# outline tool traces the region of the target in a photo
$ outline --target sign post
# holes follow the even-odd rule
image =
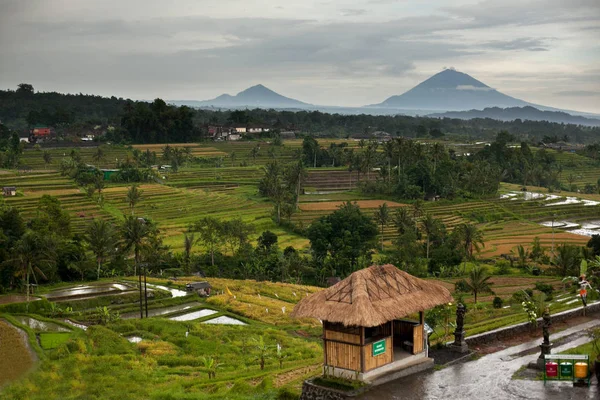
[[[386,340],[384,339],[373,343],[372,348],[372,354],[373,356],[377,356],[385,353],[386,351]]]

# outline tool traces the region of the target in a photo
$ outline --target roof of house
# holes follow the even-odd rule
[[[16,187],[14,186],[7,186],[3,187],[3,190],[16,190]]]
[[[393,265],[389,264],[380,266],[376,265],[355,272],[340,282],[331,287],[303,299],[296,305],[292,313],[293,318],[311,317],[330,322],[341,323],[346,326],[355,326],[372,327],[453,301],[452,297],[448,289],[437,283],[417,278],[399,269]]]
[[[203,282],[194,282],[188,283],[185,285],[191,287],[194,289],[200,289],[211,288],[211,285],[209,284],[210,283],[205,281]]]

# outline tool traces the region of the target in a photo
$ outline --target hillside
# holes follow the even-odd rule
[[[545,121],[555,123],[571,124],[587,126],[600,126],[600,119],[595,119],[572,115],[564,112],[556,111],[545,111],[529,106],[523,107],[513,107],[507,108],[493,107],[482,110],[477,110],[461,111],[431,114],[427,116],[438,118],[454,118],[463,119],[486,118],[502,121],[514,121],[518,119],[532,121]]]
[[[305,108],[310,105],[301,101],[283,96],[260,84],[258,84],[242,91],[234,96],[227,94],[223,94],[213,99],[203,101],[185,100],[180,100],[170,101],[172,104],[194,106],[192,107],[222,107],[226,108],[247,107],[270,108]]]

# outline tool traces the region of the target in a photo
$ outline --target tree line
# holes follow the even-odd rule
[[[208,125],[254,124],[267,126],[274,131],[292,129],[300,131],[310,136],[343,138],[358,134],[367,134],[377,131],[384,131],[396,137],[417,138],[438,138],[447,135],[463,139],[490,139],[496,131],[506,131],[525,141],[536,143],[551,137],[562,138],[579,143],[597,142],[600,128],[538,121],[518,120],[508,122],[489,119],[478,119],[466,120],[447,118],[413,117],[404,115],[384,116],[362,114],[358,115],[333,114],[316,111],[285,111],[257,109],[228,111],[195,109],[184,106],[179,107],[168,105],[161,98],[151,102],[135,101],[114,97],[108,98],[90,95],[35,92],[30,84],[20,84],[17,90],[0,90],[0,119],[11,129],[24,130],[36,124],[53,125],[59,132],[76,132],[96,126],[114,127],[107,132],[108,140],[121,143],[161,143],[199,141],[206,138]]]

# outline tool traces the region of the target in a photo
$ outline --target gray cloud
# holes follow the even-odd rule
[[[483,47],[492,49],[505,50],[515,50],[538,51],[547,51],[549,50],[546,44],[546,40],[538,38],[516,38],[518,39],[506,40],[497,40],[485,42],[480,45]]]
[[[460,70],[485,73],[474,76],[501,90],[512,83],[519,88],[551,98],[561,92],[595,89],[600,81],[600,72],[591,67],[600,63],[600,51],[593,45],[600,16],[597,0],[574,0],[568,4],[561,0],[540,0],[525,2],[520,0],[484,1],[474,4],[443,8],[444,1],[423,2],[376,0],[339,1],[317,4],[309,1],[285,3],[285,9],[276,1],[260,0],[261,15],[247,16],[250,12],[242,1],[232,3],[230,11],[219,2],[204,1],[201,8],[196,1],[176,0],[160,13],[160,1],[148,0],[148,6],[141,11],[138,3],[89,0],[89,11],[78,2],[74,3],[85,18],[70,9],[70,0],[0,0],[0,87],[12,87],[23,80],[50,90],[95,92],[135,97],[207,98],[225,91],[236,92],[254,83],[285,87],[289,96],[299,93],[306,102],[338,104],[364,104],[380,101],[389,95],[403,92],[445,65],[455,65]],[[507,64],[507,69],[496,68],[508,52],[527,52],[526,56]],[[322,13],[313,13],[313,7],[324,7]],[[111,10],[111,5],[118,6],[119,12]]]
[[[577,90],[572,90],[570,91],[565,91],[555,92],[556,95],[561,96],[565,96],[584,97],[600,97],[600,92],[595,91]]]

